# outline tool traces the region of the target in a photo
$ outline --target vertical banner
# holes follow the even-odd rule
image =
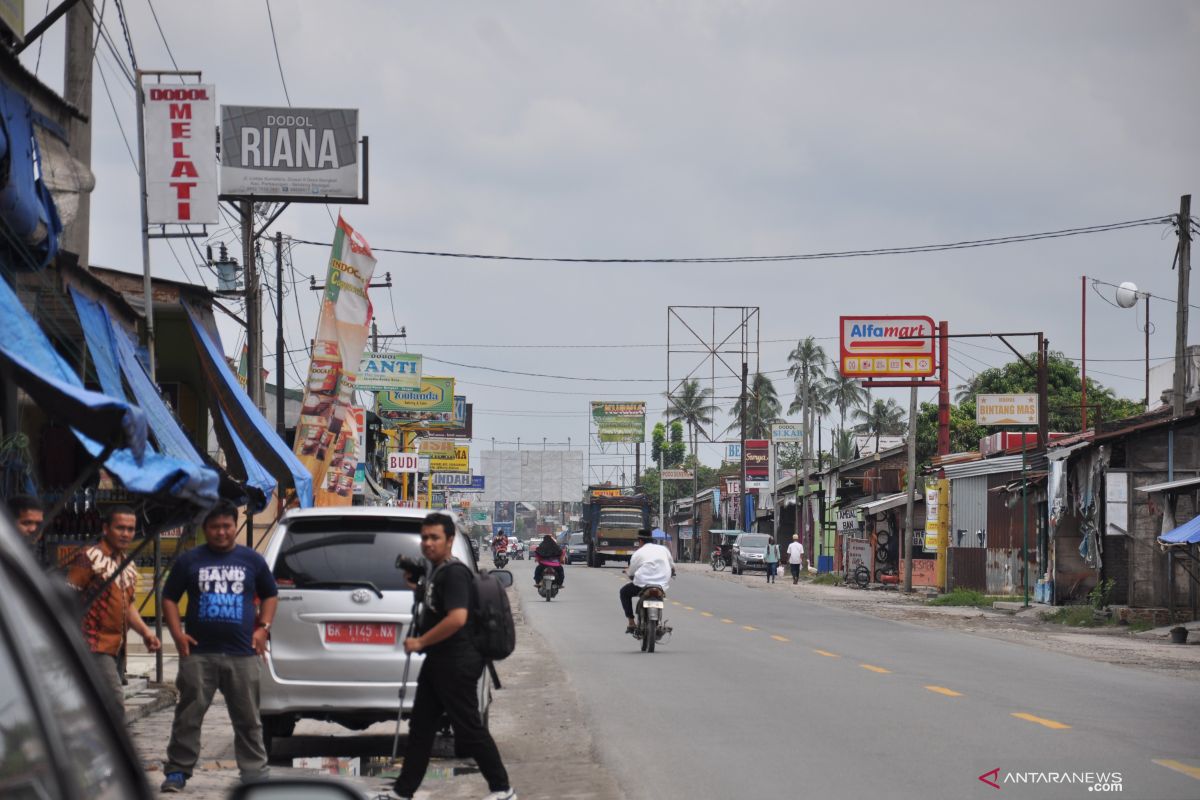
[[[211,85],[177,85],[156,84],[144,86],[144,146],[148,223],[156,224],[216,223],[219,218],[216,162],[215,87]]]
[[[358,458],[358,433],[351,407],[357,374],[367,340],[371,309],[367,292],[376,261],[365,239],[339,216],[334,238],[310,367],[296,435],[296,454],[313,475],[316,506],[351,505]]]

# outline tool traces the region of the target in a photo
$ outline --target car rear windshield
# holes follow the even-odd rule
[[[572,545],[578,545],[583,543],[583,533],[574,533],[570,535],[569,544]]]
[[[321,588],[337,589],[349,582],[368,582],[381,591],[394,590],[409,590],[402,571],[395,567],[397,557],[403,555],[414,560],[421,560],[420,539],[421,520],[392,517],[345,516],[295,520],[289,523],[274,568],[274,576],[279,584],[286,587],[302,588],[310,584],[321,584]]]
[[[766,547],[768,543],[768,537],[765,535],[744,535],[739,538],[738,543],[739,547]]]
[[[617,529],[641,529],[643,525],[643,515],[640,509],[632,508],[602,508],[599,515],[599,527]]]

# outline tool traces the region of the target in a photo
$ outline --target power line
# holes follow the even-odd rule
[[[284,71],[282,66],[270,4],[270,0],[265,0],[270,30],[279,73],[284,93],[289,107],[291,107],[292,103],[284,75]]]
[[[419,256],[466,259],[515,261],[528,262],[653,264],[686,263],[746,263],[823,260],[845,258],[900,255],[950,251],[1084,235],[1171,223],[1174,217],[1158,216],[1127,221],[1034,233],[937,244],[766,256],[644,258],[600,258],[537,257],[373,247],[373,251]],[[329,243],[295,238],[297,244],[330,247]]]
[[[126,18],[122,0],[115,0],[115,4],[118,10],[118,14],[125,40],[128,49],[130,60],[134,73],[138,72],[138,67],[131,37],[130,31]],[[131,74],[130,78],[131,83],[135,83]]]
[[[154,7],[152,0],[146,0],[150,11],[161,38],[170,60],[176,71],[179,71],[179,67],[172,52]]]

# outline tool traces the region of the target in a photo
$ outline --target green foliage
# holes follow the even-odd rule
[[[670,480],[663,483],[660,479],[661,471],[654,467],[649,467],[643,471],[640,484],[643,492],[657,504],[660,486],[665,484],[664,507],[668,506],[673,500],[692,496],[693,481]],[[698,492],[718,485],[721,479],[721,474],[720,470],[701,464],[698,470],[697,476]],[[681,462],[685,468],[691,469],[694,462],[689,455],[685,463]]]
[[[1012,601],[1022,599],[1018,597],[985,595],[980,592],[960,587],[956,587],[949,592],[927,601],[926,605],[939,606],[970,607],[991,608],[996,601]]]
[[[975,424],[975,405],[973,398],[958,405],[952,405],[950,409],[950,452],[966,452],[978,450],[980,439],[988,435],[989,430]],[[919,409],[917,427],[917,451],[918,463],[927,464],[937,452],[938,408],[936,403],[922,403]]]
[[[781,406],[773,381],[761,373],[756,373],[747,388],[746,401],[746,430],[743,438],[760,439],[769,438],[771,424],[780,420]],[[726,433],[740,429],[743,399],[740,395],[729,412],[734,422],[726,429]]]
[[[1115,588],[1116,583],[1115,579],[1109,578],[1101,582],[1089,592],[1088,598],[1092,607],[1097,610],[1101,610],[1110,605]]]
[[[1041,614],[1041,618],[1046,622],[1063,625],[1069,627],[1096,627],[1099,622],[1095,619],[1092,607],[1088,605],[1075,605],[1061,607],[1052,612]]]
[[[778,465],[779,469],[793,469],[797,470],[801,469],[803,456],[801,444],[797,443],[786,443],[778,445],[777,450]]]
[[[812,578],[811,582],[815,585],[839,585],[842,581],[842,577],[834,573],[821,573]]]
[[[670,443],[667,448],[666,455],[667,468],[671,468],[678,467],[683,461],[686,455],[686,444],[684,438],[684,433],[683,424],[678,420],[673,420],[670,426]]]
[[[667,445],[666,434],[666,429],[662,421],[655,424],[652,433],[652,437],[651,460],[661,467],[663,462]]]
[[[856,410],[854,416],[861,423],[856,426],[856,430],[873,435],[877,445],[880,435],[898,435],[907,433],[907,423],[904,410],[890,397],[886,401],[877,398],[869,408]]]

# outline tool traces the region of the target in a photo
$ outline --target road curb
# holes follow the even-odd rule
[[[174,686],[167,684],[158,684],[150,683],[144,689],[125,699],[126,719],[127,724],[135,722],[161,710],[172,706],[177,702],[178,694]]]

